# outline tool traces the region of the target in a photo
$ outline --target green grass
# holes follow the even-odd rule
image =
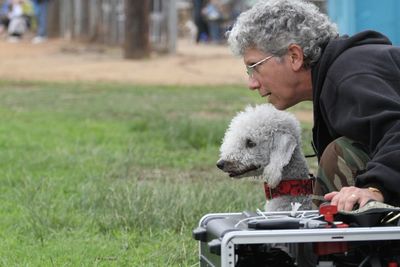
[[[216,169],[215,165],[222,136],[231,118],[246,105],[264,102],[257,95],[241,87],[203,87],[137,86],[118,84],[68,83],[34,83],[0,82],[0,115],[2,119],[0,126],[0,239],[0,266],[192,266],[197,264],[197,243],[191,238],[191,232],[204,214],[212,212],[232,212],[262,208],[264,200],[263,192],[259,182],[248,180],[231,180]],[[310,125],[303,124],[304,150],[309,151]],[[310,110],[309,104],[293,109]]]

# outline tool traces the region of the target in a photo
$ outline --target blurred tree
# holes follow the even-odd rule
[[[149,27],[150,0],[125,0],[125,34],[124,53],[124,57],[128,59],[138,59],[148,57],[150,54]]]
[[[49,2],[48,13],[48,18],[47,16],[48,21],[47,26],[48,36],[51,37],[59,37],[60,35],[60,1],[62,0],[55,0]]]
[[[81,4],[81,26],[79,34],[82,39],[86,41],[90,39],[89,33],[90,35],[89,29],[90,25],[89,16],[89,10],[90,8],[89,1],[83,1],[79,4]]]

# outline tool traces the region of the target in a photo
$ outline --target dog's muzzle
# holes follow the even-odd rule
[[[240,169],[236,167],[239,165],[231,161],[226,161],[221,159],[217,162],[216,166],[223,171],[229,174],[230,177],[235,177],[239,178],[239,177],[256,170],[259,169],[259,166],[255,166],[253,165],[246,168]]]
[[[225,162],[224,160],[218,160],[216,165],[219,169],[224,170]]]

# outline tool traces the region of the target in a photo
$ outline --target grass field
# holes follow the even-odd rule
[[[0,82],[0,148],[0,186],[1,194],[0,217],[0,266],[197,266],[197,243],[191,238],[191,232],[197,225],[199,219],[206,213],[251,210],[263,207],[264,197],[260,183],[249,180],[232,180],[216,169],[215,163],[218,158],[218,148],[224,132],[231,118],[248,104],[264,103],[255,93],[238,86],[214,87],[176,87],[154,86],[141,87],[119,84],[98,84],[30,83]],[[303,124],[305,153],[312,153],[309,143],[311,125]],[[311,106],[304,104],[292,110],[310,110]]]

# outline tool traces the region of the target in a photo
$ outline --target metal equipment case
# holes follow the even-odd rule
[[[244,213],[220,213],[208,214],[201,218],[198,228],[193,231],[194,238],[199,241],[199,254],[200,266],[205,267],[232,267],[237,266],[238,260],[243,247],[257,246],[261,244],[285,244],[292,247],[301,244],[323,244],[332,247],[342,244],[348,245],[364,243],[371,244],[376,243],[376,246],[381,246],[380,242],[393,242],[398,244],[396,240],[400,240],[400,226],[374,227],[325,228],[306,229],[282,229],[260,230],[250,229],[245,222],[256,216],[260,217],[260,214]],[[290,212],[271,212],[262,214],[265,216],[289,216]],[[307,215],[319,214],[317,210],[302,212]],[[336,266],[333,262],[331,265],[320,262],[315,266]],[[396,265],[384,265],[387,266],[398,266]]]

